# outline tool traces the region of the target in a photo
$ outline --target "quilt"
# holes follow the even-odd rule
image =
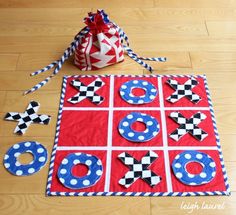
[[[64,76],[63,81],[54,147],[52,152],[46,192],[49,196],[53,195],[66,196],[186,196],[211,195],[229,195],[230,191],[224,163],[211,100],[205,75],[141,75],[137,76],[127,75],[81,75],[79,76]]]

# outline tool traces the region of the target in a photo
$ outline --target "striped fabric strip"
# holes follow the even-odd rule
[[[147,57],[143,57],[139,56],[135,53],[133,51],[129,46],[128,36],[126,34],[118,25],[114,23],[114,25],[116,28],[118,32],[121,39],[121,42],[125,51],[126,51],[128,56],[132,59],[138,63],[146,69],[151,72],[153,71],[153,68],[149,65],[142,60],[152,61],[161,62],[166,62],[166,57],[157,57],[153,58]],[[124,42],[125,40],[126,44],[125,46]]]
[[[89,32],[89,29],[86,27],[80,31],[75,37],[71,44],[70,45],[65,51],[62,57],[58,60],[37,71],[34,72],[30,75],[34,76],[47,71],[55,67],[55,68],[52,74],[48,77],[30,89],[24,92],[24,95],[31,93],[37,90],[46,85],[46,83],[50,81],[50,79],[56,75],[58,73],[65,61],[66,60],[73,54],[80,41],[82,37]]]

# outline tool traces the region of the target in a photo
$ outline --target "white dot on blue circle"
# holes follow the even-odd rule
[[[190,154],[186,154],[183,156],[187,159],[191,159],[191,155]]]
[[[23,171],[19,170],[17,170],[16,173],[16,175],[22,175],[23,173]]]
[[[60,172],[62,174],[66,174],[67,172],[67,170],[65,169],[61,169]]]
[[[77,180],[75,179],[71,179],[70,182],[72,185],[76,185],[77,184]]]
[[[96,173],[99,177],[100,176],[102,175],[102,171],[101,170],[97,170]]]
[[[39,153],[43,153],[44,151],[44,149],[42,148],[38,148],[37,151]]]
[[[125,122],[124,121],[122,125],[126,127],[130,124],[126,121]]]
[[[15,149],[17,149],[21,146],[18,144],[17,144],[13,145],[14,150]]]
[[[91,160],[86,160],[85,164],[89,166],[93,163],[92,162]]]
[[[83,182],[83,186],[84,185],[86,186],[90,184],[90,181],[88,180],[84,180]]]
[[[27,147],[31,146],[31,143],[30,142],[26,142],[23,144]]]
[[[62,161],[62,165],[63,163],[64,165],[68,163],[68,159],[64,158]]]

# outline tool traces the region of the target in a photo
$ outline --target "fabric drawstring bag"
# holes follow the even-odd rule
[[[74,63],[81,71],[95,70],[120,62],[124,61],[124,52],[126,52],[129,57],[151,72],[154,70],[151,66],[144,62],[144,60],[150,61],[165,62],[167,58],[163,57],[153,58],[149,58],[141,57],[134,53],[129,46],[128,38],[124,31],[117,25],[109,20],[109,18],[106,13],[102,10],[97,10],[97,13],[89,13],[88,16],[84,20],[86,25],[75,37],[60,59],[55,61],[43,68],[39,70],[32,73],[31,75],[34,76],[54,68],[54,70],[52,74],[44,80],[25,92],[24,93],[25,95],[35,91],[40,88],[47,84],[48,81],[59,72],[63,64],[68,58],[74,54]]]

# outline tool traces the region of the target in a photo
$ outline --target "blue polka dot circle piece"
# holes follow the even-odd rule
[[[143,104],[152,102],[155,98],[157,94],[157,90],[155,86],[149,82],[144,80],[130,80],[132,81],[125,82],[120,88],[120,94],[123,100],[130,104]],[[132,90],[135,88],[140,88],[144,90],[145,92],[145,94],[141,96],[135,96],[132,92]]]
[[[4,165],[7,170],[14,175],[20,176],[24,176],[31,175],[37,172],[41,169],[42,169],[45,164],[47,160],[47,151],[44,146],[37,142],[31,141],[26,141],[28,142],[24,142],[18,143],[12,146],[7,152],[4,157]],[[28,164],[22,164],[18,161],[18,157],[24,153],[31,153],[33,156],[33,161]]]
[[[63,159],[60,165],[58,170],[57,175],[61,183],[66,187],[72,189],[80,189],[90,187],[97,183],[101,177],[103,173],[103,169],[101,160],[96,157],[96,156],[84,153],[72,153]],[[72,168],[78,164],[83,164],[87,166],[88,168],[88,172],[85,176],[79,177],[73,175],[72,172]]]
[[[204,184],[208,183],[215,177],[216,173],[216,165],[214,161],[208,154],[197,151],[192,151],[188,150],[181,153],[176,156],[172,164],[172,168],[175,175],[178,180],[187,185],[195,186]],[[197,174],[192,174],[188,172],[186,168],[187,164],[193,162],[201,163],[202,169],[201,173]]]
[[[118,128],[120,134],[126,139],[133,142],[145,142],[150,140],[156,136],[159,132],[160,130],[160,126],[157,120],[153,117],[147,114],[142,113],[138,112],[132,112],[123,118],[120,122]],[[146,125],[146,129],[143,131],[136,131],[131,128],[133,127],[131,127],[134,122],[141,122],[145,124]]]

